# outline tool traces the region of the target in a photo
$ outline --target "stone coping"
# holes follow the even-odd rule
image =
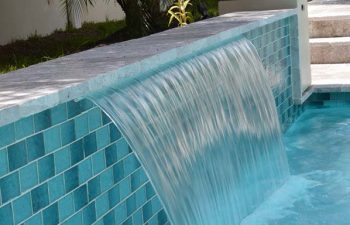
[[[191,24],[185,27],[172,29],[142,38],[91,49],[83,52],[77,53],[8,73],[0,76],[0,126],[41,111],[67,101],[83,97],[106,86],[112,85],[134,76],[160,67],[179,60],[182,58],[201,53],[237,39],[242,34],[253,29],[296,14],[296,9],[241,12],[226,14],[221,16]]]
[[[343,1],[335,0],[322,0],[320,1],[312,1],[309,5],[308,10],[309,20],[312,21],[316,21],[333,20],[337,19],[338,20],[343,20],[350,19],[350,1],[348,0],[341,0]]]

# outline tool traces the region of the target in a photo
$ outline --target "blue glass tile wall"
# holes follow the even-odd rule
[[[0,225],[52,225],[56,224],[73,225],[103,224],[107,225],[122,224],[165,224],[169,221],[143,169],[132,151],[118,130],[106,115],[88,100],[82,100],[78,102],[71,101],[42,112],[7,125],[0,128],[0,191],[1,195],[0,208]]]
[[[348,92],[332,92],[330,93],[314,93],[304,102],[303,107],[306,109],[310,109],[330,107],[349,107],[350,105],[350,93]]]
[[[302,107],[294,104],[292,94],[292,85],[293,79],[298,79],[299,77],[298,45],[297,20],[297,16],[292,16],[290,17],[276,21],[265,26],[260,27],[244,34],[245,37],[250,40],[257,49],[258,53],[261,58],[265,68],[268,72],[269,78],[275,99],[282,130],[286,130],[302,112]]]
[[[134,154],[118,130],[104,113],[89,101],[84,99],[77,102],[71,101],[4,126],[0,127],[0,225],[52,225],[56,224],[71,225],[116,225],[169,224],[167,216],[144,171]],[[296,24],[296,17],[290,17],[253,30],[243,35],[256,46],[270,77],[271,81],[280,81],[275,84],[271,83],[281,123],[285,129],[297,116],[301,112],[300,107],[293,104],[292,97],[291,79],[294,69],[292,58],[295,51],[291,50],[293,46],[292,36],[290,31]]]

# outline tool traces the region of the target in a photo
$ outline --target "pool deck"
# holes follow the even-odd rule
[[[312,88],[314,92],[350,92],[350,62],[335,63],[323,64],[311,64],[312,78]],[[335,26],[343,25],[339,27],[333,27],[329,32],[340,32],[345,34],[350,32],[350,26],[344,25],[350,21],[350,0],[315,0],[311,2],[310,1],[308,9],[310,22],[317,21],[326,21],[325,24],[333,24]],[[338,47],[345,48],[350,45],[350,37],[344,36],[314,38],[310,39],[310,43],[317,47],[324,45],[327,57],[332,57],[332,53],[336,57],[342,54],[348,57],[348,52],[334,51],[326,51],[327,50],[333,50]],[[327,30],[327,27],[322,28]]]
[[[314,92],[350,92],[350,64],[314,64],[311,66],[312,74],[312,83]]]

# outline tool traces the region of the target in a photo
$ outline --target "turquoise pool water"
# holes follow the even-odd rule
[[[307,110],[286,133],[284,136],[290,169],[292,175],[285,185],[274,194],[274,195],[241,223],[245,225],[350,225],[350,107],[344,107],[340,108],[327,108]]]

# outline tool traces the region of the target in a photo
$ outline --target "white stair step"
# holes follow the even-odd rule
[[[308,12],[309,18],[328,18],[345,16],[349,16],[350,8],[350,4],[348,0],[346,0],[342,3],[334,4],[326,4],[319,1],[312,1],[308,6]],[[344,2],[346,1],[347,3]]]
[[[308,8],[309,17],[310,33],[310,38],[325,37],[343,37],[350,36],[350,0],[348,4],[310,4]]]
[[[311,55],[311,64],[319,64],[342,63],[350,63],[350,37],[337,37],[333,38],[314,38],[310,39]]]
[[[337,85],[341,86],[346,85],[350,85],[350,63],[348,64],[312,64],[311,66],[312,80],[312,85]]]

